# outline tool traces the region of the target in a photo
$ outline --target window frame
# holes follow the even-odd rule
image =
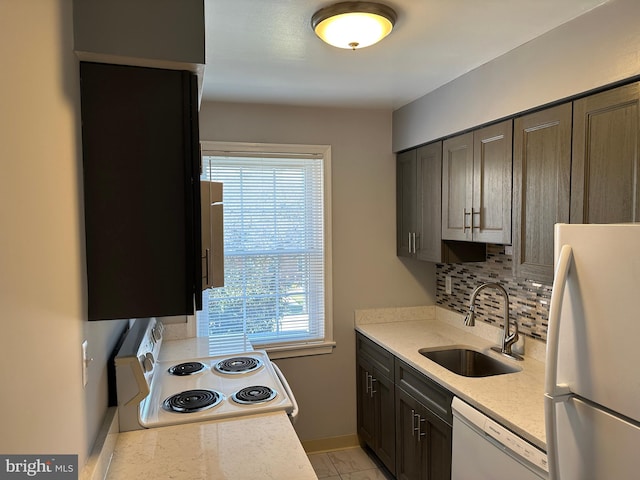
[[[324,339],[317,341],[286,342],[267,344],[261,344],[259,348],[267,351],[271,359],[314,355],[331,353],[336,344],[333,338],[333,306],[332,283],[332,256],[331,159],[331,145],[325,145],[254,143],[239,142],[201,141],[201,156],[241,155],[245,154],[254,156],[263,155],[273,157],[280,155],[284,157],[310,157],[323,159],[324,241]]]

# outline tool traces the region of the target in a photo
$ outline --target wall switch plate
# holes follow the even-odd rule
[[[445,293],[447,294],[451,294],[452,292],[452,285],[451,276],[449,275],[448,274],[445,278]]]
[[[91,360],[88,356],[88,341],[84,340],[82,343],[82,375],[83,387],[87,385],[88,381],[88,366]]]

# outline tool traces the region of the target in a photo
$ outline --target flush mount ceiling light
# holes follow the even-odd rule
[[[393,28],[397,17],[396,12],[391,8],[385,5],[371,2],[351,1],[335,4],[321,9],[314,14],[311,22],[313,30],[323,41],[335,47],[353,50],[373,45],[388,35]]]

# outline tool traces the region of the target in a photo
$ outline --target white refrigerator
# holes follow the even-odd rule
[[[599,480],[640,478],[640,223],[603,225],[559,224],[555,225],[555,276],[550,306],[547,346],[545,389],[545,418],[550,480]]]

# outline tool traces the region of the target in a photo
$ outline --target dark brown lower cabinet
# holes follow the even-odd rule
[[[451,479],[451,455],[452,427],[435,415],[421,403],[409,394],[400,388],[396,386],[396,478],[400,480],[422,480]]]
[[[446,389],[395,357],[391,353],[357,332],[356,338],[357,392],[357,417],[358,433],[361,443],[369,447],[392,474],[399,480],[451,480],[452,421],[451,402],[453,395]]]
[[[367,445],[377,456],[391,473],[395,473],[395,407],[393,373],[393,356],[388,352],[358,333],[357,338],[357,417],[358,433],[361,442]]]

